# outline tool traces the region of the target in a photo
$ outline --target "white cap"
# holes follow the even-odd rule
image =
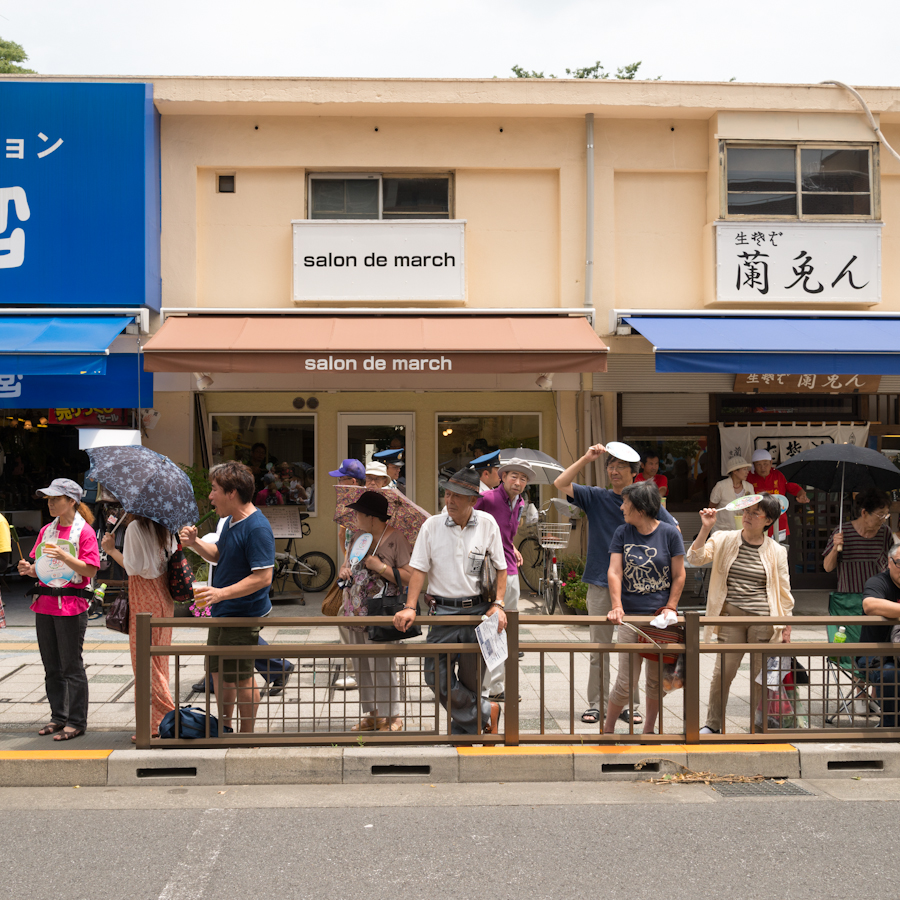
[[[772,457],[769,451],[764,449],[758,449],[753,452],[751,460],[754,463],[765,460],[772,462]]]
[[[383,463],[374,461],[366,465],[365,474],[368,475],[388,477],[387,468]]]

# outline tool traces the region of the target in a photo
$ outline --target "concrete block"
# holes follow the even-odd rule
[[[64,752],[52,752],[6,751],[0,754],[0,787],[42,787],[107,786],[109,751],[85,751],[70,755]]]
[[[225,758],[226,784],[341,784],[343,771],[343,752],[341,748],[325,747],[266,747],[253,749],[245,748],[228,750]]]
[[[562,782],[574,780],[573,752],[571,747],[511,747],[459,748],[459,782],[464,783],[519,782]]]
[[[459,764],[457,750],[451,747],[353,747],[343,750],[343,784],[405,783],[458,783]]]
[[[677,774],[687,766],[687,754],[682,745],[667,746],[663,745],[658,747],[648,746],[603,746],[574,748],[574,780],[578,782],[618,780],[643,781],[666,774]]]
[[[711,744],[709,745],[685,745],[687,756],[687,768],[697,772],[711,772],[721,775],[730,774],[751,776],[758,775],[774,778],[800,778],[800,759],[799,752],[795,746],[787,744]]]
[[[130,749],[113,751],[108,762],[108,784],[118,786],[155,785],[220,785],[226,783],[226,749],[144,750]]]
[[[868,778],[900,778],[900,746],[895,743],[858,743],[798,742],[801,778],[808,779],[843,778],[857,776]]]

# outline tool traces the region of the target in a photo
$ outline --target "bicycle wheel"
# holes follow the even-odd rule
[[[324,591],[328,588],[334,579],[336,572],[335,563],[328,555],[317,551],[313,551],[299,556],[297,562],[313,570],[312,573],[293,571],[294,580],[301,589],[312,593]]]
[[[532,592],[537,593],[543,565],[543,549],[535,537],[531,536],[525,538],[519,543],[518,548],[523,560],[522,564],[518,570],[526,585]]]
[[[552,579],[545,579],[542,584],[543,613],[547,615],[552,615],[559,604],[559,582]]]

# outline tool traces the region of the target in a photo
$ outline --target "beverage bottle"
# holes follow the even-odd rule
[[[105,594],[108,586],[107,583],[101,583],[94,591],[94,600],[97,602],[102,604],[105,598]]]
[[[846,630],[845,626],[840,626],[837,632],[833,638],[833,643],[837,644],[841,644],[847,642],[847,637]],[[832,661],[837,662],[838,658],[836,657],[831,657]]]

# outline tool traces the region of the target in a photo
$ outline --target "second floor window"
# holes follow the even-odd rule
[[[417,219],[450,219],[450,176],[351,175],[314,174],[309,178],[309,218],[314,219],[383,219],[388,220]]]
[[[873,196],[873,148],[868,146],[795,144],[782,146],[727,145],[725,149],[725,180],[727,196],[727,217],[740,217],[816,219],[874,218],[877,214]]]

